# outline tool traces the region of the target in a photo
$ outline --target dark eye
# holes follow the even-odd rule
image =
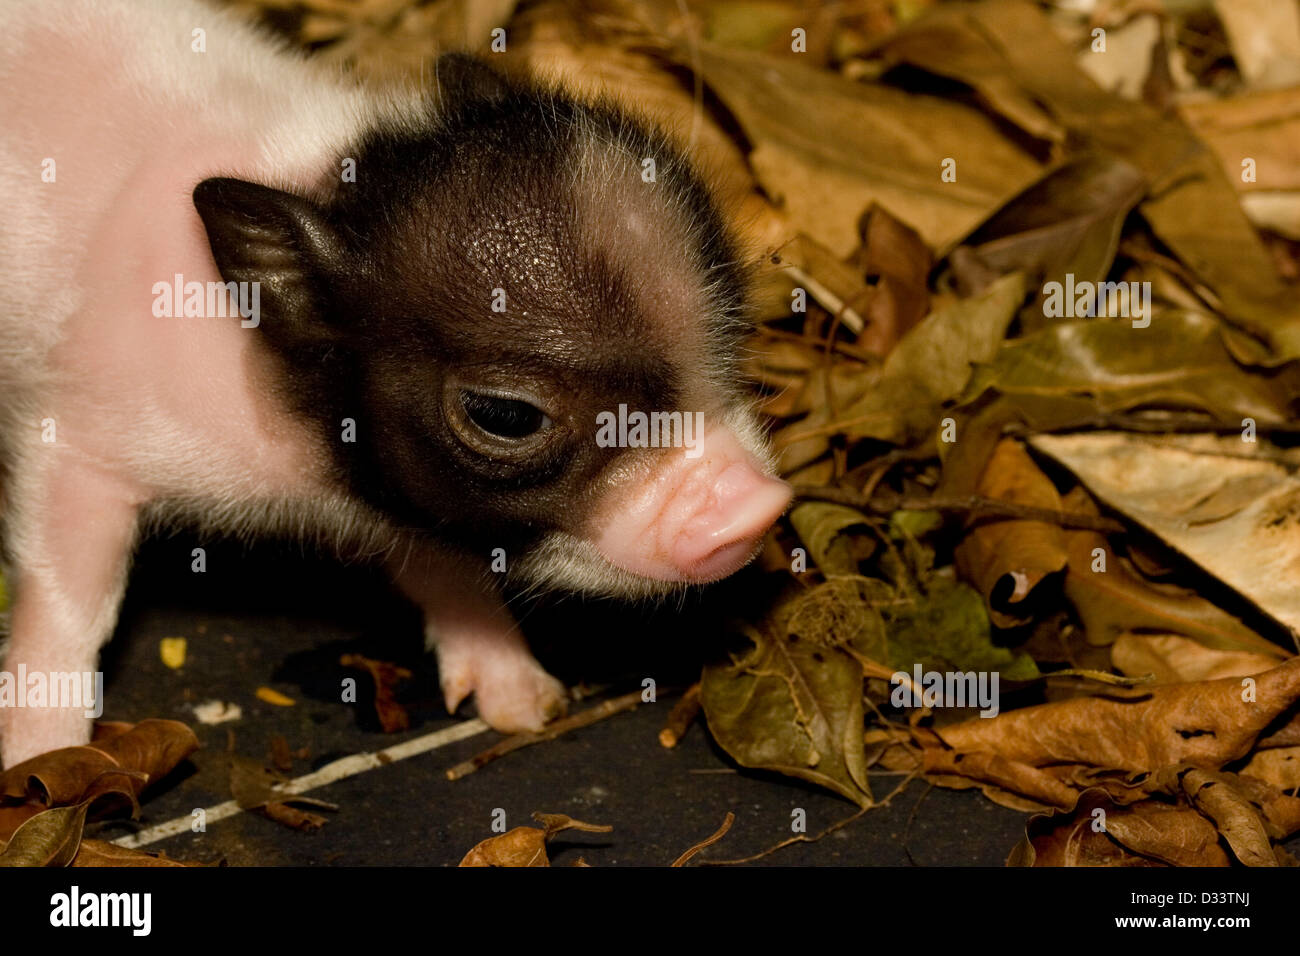
[[[552,422],[548,416],[529,402],[466,390],[460,392],[461,403],[467,417],[479,428],[491,435],[509,439],[518,439],[528,437],[549,426]]]

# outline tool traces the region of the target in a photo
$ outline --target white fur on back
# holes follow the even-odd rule
[[[149,310],[152,283],[182,272],[186,281],[212,282],[218,277],[190,193],[199,180],[225,174],[307,194],[321,194],[338,178],[338,160],[369,126],[405,124],[426,108],[420,96],[375,95],[291,52],[226,12],[189,0],[0,0],[0,192],[7,206],[0,228],[0,451],[3,455],[8,546],[20,552],[41,521],[41,503],[30,494],[48,468],[69,463],[124,475],[124,493],[149,507],[151,524],[182,515],[245,534],[271,529],[309,532],[323,522],[332,536],[360,537],[370,518],[314,479],[320,456],[252,378],[255,332],[234,321],[154,317]],[[38,440],[44,420],[55,421],[60,439],[53,447]],[[42,182],[42,162],[56,161],[57,181]],[[192,50],[196,30],[204,31],[205,53]]]

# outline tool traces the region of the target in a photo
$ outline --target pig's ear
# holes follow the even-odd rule
[[[224,281],[258,283],[260,307],[265,316],[264,332],[290,344],[332,340],[338,336],[325,317],[332,277],[344,274],[347,256],[342,243],[318,207],[307,200],[279,190],[232,178],[209,178],[196,185],[192,200],[205,226],[213,256]]]
[[[509,82],[493,68],[477,57],[464,53],[448,53],[439,57],[434,64],[435,84],[443,103],[462,103],[468,101],[498,100],[506,96],[510,90]]]

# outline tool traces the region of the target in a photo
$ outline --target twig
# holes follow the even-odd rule
[[[838,503],[883,515],[899,510],[923,510],[993,516],[1047,522],[1065,527],[1096,531],[1102,533],[1121,533],[1127,530],[1123,523],[1107,517],[1037,507],[975,495],[955,498],[893,496],[881,498],[866,499],[861,493],[831,486],[796,485],[794,490],[797,497]]]
[[[918,865],[910,850],[908,843],[910,836],[911,829],[920,806],[935,786],[932,782],[928,782],[928,787],[924,790],[909,814],[905,827],[902,842],[904,851],[913,866],[918,866]]]
[[[802,834],[789,838],[763,851],[744,858],[725,860],[702,860],[700,864],[713,866],[734,865],[753,862],[769,855],[784,847],[798,843],[809,843],[816,842],[833,832],[862,817],[869,810],[875,805],[869,805],[861,808],[854,814],[831,825],[819,834],[813,837]]]
[[[664,726],[659,733],[659,741],[663,747],[669,749],[674,748],[694,721],[700,710],[700,696],[701,684],[697,682],[687,689],[671,711]]]
[[[1056,677],[1076,677],[1110,685],[1126,687],[1133,687],[1148,683],[1155,679],[1155,675],[1150,673],[1137,677],[1132,677],[1117,675],[1093,669],[1073,668],[1067,668],[1059,670],[1041,673],[1035,680],[1040,679],[1044,680]]]
[[[619,697],[604,701],[592,708],[556,721],[539,732],[529,732],[508,737],[487,750],[447,770],[446,775],[449,780],[461,779],[493,761],[513,751],[538,743],[553,739],[570,731],[588,726],[621,712],[632,709],[641,701],[642,691],[638,690]]]
[[[680,855],[670,866],[669,868],[682,867],[696,854],[717,842],[728,832],[734,821],[736,815],[729,811],[726,816],[722,825],[715,833],[703,841],[693,846]]]

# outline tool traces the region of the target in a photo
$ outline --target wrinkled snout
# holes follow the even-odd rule
[[[649,477],[602,515],[596,545],[605,558],[622,569],[656,580],[703,583],[719,580],[738,570],[753,557],[766,531],[780,517],[792,499],[788,484],[764,473],[752,455],[728,432],[720,431],[706,437],[700,458],[688,459],[678,450],[665,450]]]

